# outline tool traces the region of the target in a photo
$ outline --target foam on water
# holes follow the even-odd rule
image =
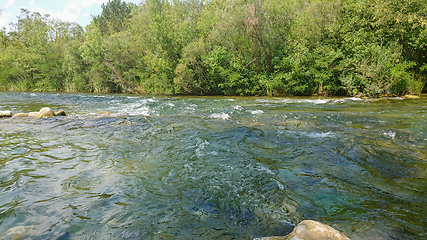
[[[242,110],[243,109],[242,106],[238,105],[233,106],[233,109],[236,110]]]
[[[314,138],[322,138],[331,137],[329,136],[334,135],[330,132],[327,132],[323,133],[325,132],[319,133],[312,132],[310,133],[303,133],[304,135]]]
[[[389,137],[393,139],[395,139],[396,133],[397,132],[389,131],[387,132],[383,132],[383,135]]]
[[[110,108],[112,112],[115,112],[120,114],[124,114],[132,116],[136,116],[140,115],[141,116],[145,116],[156,115],[156,112],[154,111],[142,101],[140,102],[121,104],[119,104],[116,106]]]
[[[220,119],[226,120],[230,118],[230,115],[226,113],[215,113],[213,115],[212,113],[209,117],[211,118]]]
[[[250,113],[254,115],[259,114],[261,114],[265,112],[262,110],[253,110],[248,112],[250,112]]]

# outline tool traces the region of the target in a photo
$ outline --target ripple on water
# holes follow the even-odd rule
[[[425,141],[427,135],[424,105],[392,100],[388,102],[369,102],[356,99],[236,98],[231,99],[223,98],[149,98],[141,96],[76,94],[26,94],[0,93],[1,105],[10,106],[17,110],[59,103],[69,116],[44,120],[20,119],[0,119],[0,233],[5,236],[15,237],[21,233],[31,239],[91,238],[104,239],[124,238],[135,239],[251,239],[256,237],[287,234],[301,219],[315,219],[336,227],[353,239],[425,239],[427,231],[425,213],[427,177]],[[107,116],[99,116],[100,111],[114,112]]]

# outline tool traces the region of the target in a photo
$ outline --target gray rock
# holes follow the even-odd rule
[[[253,240],[351,240],[343,234],[337,230],[329,226],[319,222],[311,220],[304,220],[296,226],[290,234],[286,236],[270,237],[258,238]]]
[[[55,114],[49,107],[45,107],[41,109],[35,117],[37,119],[46,118],[50,118],[56,115]]]
[[[12,112],[10,111],[0,111],[0,118],[7,117],[12,117]]]

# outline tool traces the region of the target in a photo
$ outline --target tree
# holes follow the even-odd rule
[[[131,11],[136,5],[132,3],[127,3],[123,1],[119,0],[109,0],[108,3],[101,5],[102,9],[101,15],[93,16],[93,21],[97,26],[100,30],[102,34],[110,35],[119,32],[124,31],[128,26],[129,20],[131,17]]]

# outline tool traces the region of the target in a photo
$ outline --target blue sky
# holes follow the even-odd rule
[[[25,8],[33,12],[38,12],[42,14],[50,14],[52,18],[56,18],[65,21],[76,22],[84,27],[92,20],[91,15],[97,15],[101,13],[101,4],[109,2],[107,0],[0,0],[0,7],[3,11],[0,16],[0,29],[6,27],[7,32],[9,29],[9,23],[12,22],[17,23],[17,16],[20,15],[20,9]],[[124,0],[127,2],[132,2],[138,4],[142,1],[140,0]]]

